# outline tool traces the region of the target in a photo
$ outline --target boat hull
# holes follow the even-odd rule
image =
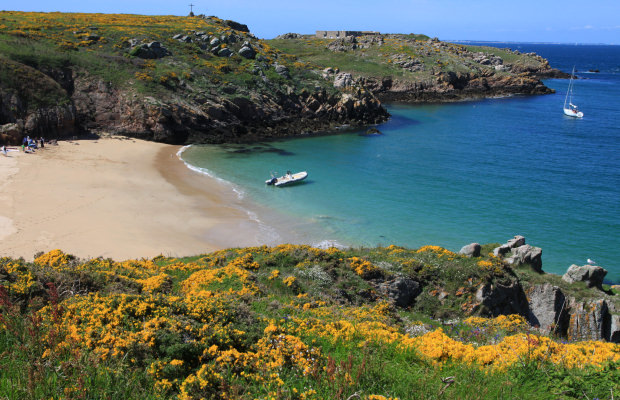
[[[266,184],[271,185],[278,187],[292,185],[300,182],[307,178],[308,174],[305,170],[304,172],[300,172],[293,174],[288,174],[277,178],[273,178],[265,182]]]
[[[564,108],[564,114],[567,116],[575,118],[582,118],[583,116],[583,112],[577,111],[575,111],[571,109]]]

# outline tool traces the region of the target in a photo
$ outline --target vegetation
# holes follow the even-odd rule
[[[203,97],[228,95],[225,87],[233,88],[243,96],[258,88],[267,93],[277,91],[288,85],[300,90],[328,85],[311,72],[307,65],[273,48],[267,43],[248,33],[234,30],[227,22],[215,17],[148,16],[117,14],[46,13],[2,11],[0,15],[0,80],[0,88],[19,86],[23,82],[6,67],[17,63],[49,74],[50,70],[60,70],[71,68],[76,75],[86,74],[140,95],[156,95],[164,99],[172,98],[181,90],[191,85],[193,93],[200,93]],[[222,48],[229,47],[238,50],[244,40],[251,43],[256,53],[256,59],[246,59],[235,52],[229,57],[220,57],[212,53],[205,42],[196,39],[199,31],[205,39],[223,38]],[[152,59],[136,57],[139,47],[157,41],[169,51],[169,56]],[[284,79],[273,71],[272,63],[276,63],[288,67],[291,79]],[[40,94],[48,104],[56,104],[57,94],[50,95]],[[50,79],[40,73],[35,77],[37,82]],[[189,41],[174,39],[176,35],[191,37]],[[267,84],[259,71],[268,76],[271,81]]]
[[[297,55],[300,60],[322,68],[331,67],[360,76],[371,78],[392,77],[403,81],[424,82],[431,80],[432,76],[444,72],[467,73],[485,76],[495,75],[506,76],[510,75],[509,70],[496,70],[493,64],[482,64],[474,58],[477,52],[487,57],[494,56],[501,58],[505,64],[519,65],[522,70],[539,68],[544,65],[544,60],[529,55],[519,54],[506,49],[455,44],[431,40],[425,35],[397,35],[391,34],[376,37],[366,36],[354,40],[344,39],[320,39],[309,37],[301,39],[279,39],[268,42],[274,47],[285,53]]]
[[[154,96],[166,100],[188,97],[204,105],[204,99],[235,96],[250,98],[256,91],[278,98],[282,93],[320,90],[334,91],[332,84],[313,71],[330,67],[365,77],[393,77],[404,81],[432,83],[441,72],[470,73],[485,76],[496,74],[509,76],[512,72],[495,70],[494,65],[484,65],[473,59],[474,53],[481,52],[489,56],[499,56],[507,63],[522,65],[524,69],[540,67],[545,60],[500,49],[458,45],[430,40],[424,35],[387,35],[359,38],[355,44],[347,39],[332,40],[312,38],[261,41],[249,33],[235,30],[238,25],[213,17],[148,16],[115,14],[44,13],[1,11],[0,20],[0,89],[13,89],[41,83],[43,88],[50,86],[49,77],[57,78],[55,71],[71,70],[73,75],[89,75],[141,96]],[[35,94],[24,91],[33,106],[58,104],[59,100],[66,101],[67,95],[59,86]],[[168,56],[146,59],[139,57],[140,47],[157,41],[168,50]],[[218,56],[209,42],[215,38],[223,40],[217,49],[230,48],[233,55],[224,57]],[[256,52],[256,58],[244,58],[237,53],[242,43],[248,42]],[[276,64],[287,68],[291,78],[284,78],[275,71]]]
[[[0,393],[0,397],[15,399],[48,398],[302,399],[521,398],[613,398],[620,391],[620,345],[600,342],[563,342],[537,333],[518,315],[481,318],[471,307],[472,288],[483,282],[500,282],[514,273],[495,257],[467,258],[432,245],[413,250],[393,246],[373,249],[321,250],[307,246],[281,245],[273,248],[265,247],[226,250],[183,259],[160,257],[119,262],[108,259],[79,260],[58,250],[39,255],[32,263],[8,258],[0,259]],[[395,307],[381,289],[381,284],[399,276],[412,278],[424,287],[419,301],[407,309]],[[428,304],[443,281],[442,291],[449,292],[440,314]]]

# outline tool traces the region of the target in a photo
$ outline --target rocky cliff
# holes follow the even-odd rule
[[[382,101],[426,102],[433,101],[453,101],[473,98],[503,96],[515,94],[545,94],[554,92],[541,82],[540,78],[567,77],[565,73],[552,68],[546,60],[533,53],[523,54],[517,51],[487,47],[469,46],[444,42],[421,35],[372,35],[331,40],[303,39],[292,34],[287,34],[273,44],[284,50],[295,52],[304,47],[303,57],[325,67],[324,75],[330,71],[350,74],[353,81],[369,89]],[[315,50],[309,52],[308,47]]]
[[[613,291],[603,289],[602,284],[607,271],[598,266],[571,266],[563,277],[544,273],[542,267],[542,249],[525,244],[525,237],[516,236],[493,250],[494,257],[498,257],[513,268],[514,274],[506,275],[510,277],[501,282],[483,282],[477,288],[470,308],[486,315],[519,314],[525,317],[532,326],[547,334],[552,334],[572,340],[603,340],[620,343],[620,301]],[[461,252],[471,256],[475,256],[464,248]]]
[[[332,129],[342,125],[367,125],[385,121],[389,115],[376,97],[359,84],[337,90],[306,65],[297,62],[294,56],[281,53],[251,34],[245,25],[212,17],[199,16],[191,18],[100,15],[86,14],[76,15],[6,12],[2,14],[10,24],[0,26],[0,35],[5,41],[0,50],[0,105],[0,141],[16,145],[25,135],[61,138],[85,132],[112,133],[175,144],[246,141],[295,135]],[[76,25],[85,28],[72,31]],[[140,29],[127,29],[128,24]]]
[[[540,94],[551,92],[537,78],[557,74],[545,60],[534,54],[521,54],[504,49],[476,48],[446,43],[420,35],[380,35],[332,40],[320,40],[289,33],[278,40],[267,41],[256,38],[245,25],[212,17],[157,17],[121,15],[1,12],[3,23],[0,27],[0,138],[3,143],[18,143],[23,136],[69,137],[86,132],[119,134],[174,144],[248,141],[296,135],[327,130],[343,125],[365,125],[384,122],[389,116],[380,101],[450,101],[468,98],[514,94]]]

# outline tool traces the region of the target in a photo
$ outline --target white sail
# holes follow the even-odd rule
[[[572,103],[573,82],[574,74],[574,66],[573,68],[570,80],[568,89],[565,98],[563,110],[565,115],[576,118],[582,118],[584,113],[578,110],[578,106]],[[566,106],[568,100],[569,107]]]

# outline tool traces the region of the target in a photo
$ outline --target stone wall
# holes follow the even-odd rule
[[[381,33],[373,31],[346,31],[344,30],[332,31],[316,30],[316,38],[329,39],[336,39],[353,36],[354,37],[366,35],[377,35]]]

